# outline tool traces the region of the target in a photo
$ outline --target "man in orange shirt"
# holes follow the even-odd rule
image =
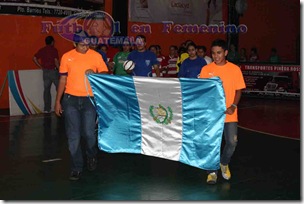
[[[237,106],[241,97],[241,89],[246,88],[243,76],[241,71],[239,67],[232,63],[226,61],[226,57],[228,53],[226,41],[219,39],[213,42],[211,47],[213,62],[203,67],[200,73],[200,78],[204,78],[219,77],[222,81],[226,99],[226,106],[227,108],[225,112],[226,116],[225,120],[224,131],[225,146],[221,156],[220,166],[223,178],[227,180],[231,179],[231,174],[228,165],[234,152],[237,145],[237,121],[238,123]],[[212,171],[208,171],[207,184],[215,184],[217,181],[217,170]]]
[[[93,93],[86,75],[90,73],[107,73],[108,69],[100,54],[93,50],[89,49],[90,40],[88,36],[83,30],[74,34],[74,43],[75,49],[68,52],[63,55],[61,61],[59,71],[60,76],[55,105],[55,112],[58,117],[64,114],[66,132],[68,140],[68,144],[71,157],[71,169],[70,180],[78,180],[80,177],[83,170],[83,158],[81,146],[81,136],[83,136],[86,144],[87,167],[89,171],[95,170],[97,165],[97,137],[95,136],[96,114],[96,110],[92,102],[94,100]]]

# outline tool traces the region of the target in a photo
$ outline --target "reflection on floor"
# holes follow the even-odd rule
[[[295,139],[300,139],[300,102],[297,100],[289,100],[261,99],[245,98],[243,97],[241,101],[239,113],[239,126],[253,130],[284,137],[287,137]]]
[[[98,156],[98,168],[93,172],[84,171],[82,178],[79,181],[73,182],[68,180],[69,175],[69,154],[62,119],[58,118],[53,114],[36,115],[36,116],[0,117],[0,130],[1,130],[0,149],[1,149],[1,161],[3,161],[0,169],[0,200],[180,200],[181,201],[196,201],[196,200],[207,201],[207,200],[301,200],[300,186],[301,186],[301,176],[300,176],[300,141],[288,138],[275,137],[246,129],[239,128],[239,143],[230,165],[233,176],[229,182],[220,177],[216,185],[206,185],[206,172],[196,168],[181,163],[137,154],[110,154],[100,151]],[[250,107],[258,105],[260,109],[267,109],[255,99],[245,99],[240,103],[240,126],[250,125],[251,123],[255,123],[255,126],[250,126],[247,128],[253,129],[261,126],[257,124],[262,123],[265,128],[267,125],[273,126],[272,129],[280,129],[281,124],[266,120],[261,122],[262,118],[267,117],[264,115],[261,119],[261,112],[255,111],[250,116],[249,113]],[[285,115],[287,112],[291,112],[290,106],[287,106],[287,111],[278,100],[270,106],[271,110],[269,113],[277,114],[276,116],[270,118],[277,121],[276,117],[278,114],[275,111],[283,111]],[[293,119],[294,121],[286,120],[286,123],[300,124],[299,116],[295,115]],[[274,134],[286,136],[284,132],[268,132]],[[266,133],[268,130],[258,130]],[[298,130],[292,129],[295,131],[301,132]]]

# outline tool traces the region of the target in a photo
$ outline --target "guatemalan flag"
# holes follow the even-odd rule
[[[201,169],[210,170],[219,169],[220,157],[220,152],[225,116],[224,111],[226,110],[224,92],[220,78],[204,79],[176,78],[161,78],[143,77],[135,76],[131,77],[100,74],[90,74],[88,78],[94,94],[98,116],[98,145],[101,150],[111,153],[134,153],[157,157],[181,162]]]

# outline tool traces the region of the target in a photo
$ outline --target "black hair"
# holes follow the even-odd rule
[[[200,49],[201,49],[206,53],[207,50],[205,46],[199,45],[201,46],[197,46],[198,51]]]
[[[146,37],[143,35],[138,35],[135,37],[135,41],[137,38],[140,38],[144,40],[145,43],[146,41]]]
[[[250,49],[252,50],[250,51],[252,51],[257,54],[257,49],[258,48],[254,47]]]
[[[155,48],[155,50],[157,50],[157,46],[155,45],[150,45],[148,49],[150,50],[151,48]]]
[[[178,54],[180,57],[182,53],[186,53],[187,51],[185,47],[181,46],[181,48],[180,46],[178,50]]]
[[[169,48],[169,49],[174,48],[176,50],[178,50],[178,47],[175,45],[171,45]]]
[[[46,45],[50,45],[54,42],[54,38],[51,36],[47,36],[45,39],[45,43]]]
[[[215,47],[216,46],[220,47],[226,51],[227,49],[227,44],[225,40],[219,39],[217,39],[213,41],[211,47]]]
[[[194,42],[190,42],[187,46],[186,50],[187,49],[188,50],[190,46],[193,46],[196,50],[197,48],[197,47],[195,43]]]
[[[91,41],[89,36],[86,31],[80,30],[79,31],[74,33],[73,39],[73,43],[74,42],[77,44],[81,42],[85,42],[87,44],[91,43],[89,42]]]

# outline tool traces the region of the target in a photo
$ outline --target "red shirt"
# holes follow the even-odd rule
[[[164,60],[165,60],[165,57],[162,55],[158,55],[157,58],[157,60],[159,63],[160,77],[163,77],[163,71],[162,69],[166,64]],[[152,76],[155,77],[156,77],[156,73],[154,67],[152,69]]]
[[[48,69],[52,70],[56,68],[55,61],[55,59],[58,59],[58,51],[54,46],[50,45],[46,45],[46,46],[40,49],[35,55],[36,58],[39,59],[40,59],[41,64],[43,68],[44,69]]]
[[[167,67],[167,71],[164,75],[164,77],[177,77],[177,68],[176,64],[178,59],[178,56],[172,56],[174,57],[168,56],[167,55],[164,61],[168,64],[166,65]]]

